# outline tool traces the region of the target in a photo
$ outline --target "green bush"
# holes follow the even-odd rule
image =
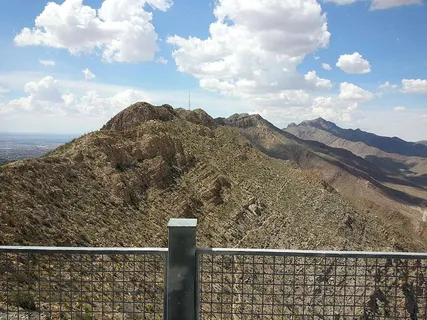
[[[23,292],[20,291],[12,293],[11,302],[12,304],[25,310],[32,311],[36,311],[37,309],[36,307],[34,294],[30,292]]]

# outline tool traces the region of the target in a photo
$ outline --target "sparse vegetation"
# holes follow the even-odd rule
[[[125,110],[107,123],[102,130],[81,137],[44,157],[0,167],[0,245],[107,246],[167,246],[167,220],[172,217],[198,217],[198,245],[204,247],[241,247],[305,249],[426,251],[427,247],[426,236],[422,225],[414,232],[414,220],[387,211],[387,208],[362,199],[355,200],[345,196],[348,191],[322,177],[319,171],[326,168],[342,174],[330,180],[346,177],[340,170],[335,171],[331,155],[320,158],[304,144],[298,145],[267,124],[263,126],[258,117],[243,120],[242,125],[233,124],[219,125],[204,112],[177,111],[168,106],[155,108],[146,104],[137,104]],[[314,163],[325,163],[330,160],[328,167],[309,166]],[[28,298],[22,305],[33,308]],[[355,184],[365,180],[350,179]]]
[[[408,142],[400,139],[378,136],[374,134],[359,130],[343,129],[332,123],[319,118],[311,121],[305,121],[298,125],[289,126],[284,130],[302,139],[309,141],[317,141],[323,143],[336,150],[347,150],[360,157],[359,163],[364,163],[365,172],[377,181],[380,188],[384,186],[391,190],[402,191],[402,193],[394,192],[395,196],[399,197],[405,201],[417,206],[427,206],[427,202],[419,201],[427,198],[427,147],[421,143]]]
[[[34,293],[23,291],[17,291],[12,293],[10,300],[12,305],[14,305],[27,311],[35,311],[37,310],[35,302],[35,297]]]
[[[393,248],[393,243],[408,249],[418,249],[418,242],[405,236],[412,230],[405,231],[401,219],[397,225],[384,224],[381,211],[377,211],[377,218],[367,213],[371,204],[356,203],[342,196],[341,184],[334,188],[315,169],[306,172],[308,158],[300,158],[305,154],[310,155],[310,150],[288,142],[269,127],[259,126],[258,141],[251,138],[251,129],[214,125],[213,120],[200,111],[189,118],[199,124],[182,119],[169,107],[160,112],[166,121],[155,120],[155,111],[141,111],[137,108],[154,108],[146,105],[135,105],[126,110],[127,116],[119,115],[111,120],[109,126],[116,126],[115,119],[132,118],[131,113],[150,114],[150,121],[139,120],[119,123],[133,125],[124,131],[109,130],[107,125],[103,130],[82,136],[59,149],[49,156],[9,165],[0,169],[0,206],[3,229],[0,235],[0,243],[5,244],[139,246],[164,244],[167,218],[195,215],[199,218],[201,226],[200,244],[224,246],[244,245],[257,247],[266,244],[270,247],[309,249]],[[234,216],[253,196],[264,204],[261,213],[240,225]],[[279,228],[279,235],[273,239],[263,239],[264,231],[256,237],[251,233],[242,243],[241,237],[264,221],[267,216],[275,222],[268,229]],[[360,242],[357,230],[345,236],[353,239],[345,239],[337,232],[350,214],[364,231],[364,243]],[[291,149],[276,149],[284,155],[294,153],[301,166],[280,157],[269,157],[272,146],[281,145]],[[386,230],[393,230],[393,242],[382,236]],[[293,228],[281,228],[285,223]],[[192,119],[202,115],[201,121]],[[199,122],[208,123],[208,128]]]

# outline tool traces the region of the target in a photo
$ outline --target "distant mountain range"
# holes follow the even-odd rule
[[[357,129],[343,129],[331,122],[320,118],[310,121],[305,121],[298,125],[292,124],[283,130],[302,139],[309,141],[316,141],[335,148],[341,148],[349,151],[376,166],[389,177],[392,177],[401,181],[396,188],[400,190],[422,198],[427,199],[427,145],[422,141],[416,143],[412,142],[408,142],[396,137],[383,137]]]
[[[0,244],[77,245],[165,245],[159,241],[167,236],[158,231],[158,225],[164,225],[169,217],[198,217],[205,232],[200,238],[201,244],[221,246],[267,246],[279,248],[379,249],[412,250],[423,248],[427,238],[423,218],[426,198],[420,185],[421,175],[410,177],[390,174],[379,165],[348,150],[319,142],[306,140],[276,127],[258,115],[236,114],[228,118],[214,119],[201,109],[190,111],[165,105],[156,107],[146,103],[137,103],[117,114],[98,131],[92,132],[61,146],[46,156],[10,163],[0,167],[0,212],[0,224],[8,227],[0,231]],[[312,132],[329,137],[340,129],[332,123],[321,120],[289,128],[308,128]],[[355,220],[352,231],[336,232],[349,227],[341,224],[348,219]],[[279,222],[276,226],[263,224],[266,219]],[[380,236],[386,229],[391,238]],[[406,146],[406,152],[416,152]],[[286,220],[287,228],[281,225]],[[267,234],[275,234],[274,239]]]
[[[369,137],[364,141],[356,140],[355,135],[321,119],[291,126],[282,131],[258,115],[236,114],[228,118],[214,119],[201,109],[190,111],[168,105],[154,106],[147,103],[136,103],[116,115],[99,130],[70,141],[48,154],[38,158],[17,161],[0,166],[0,245],[106,246],[123,246],[138,247],[167,245],[166,223],[170,217],[198,218],[198,245],[202,247],[232,247],[396,251],[427,252],[426,200],[425,176],[417,172],[425,171],[420,154],[413,145],[402,140],[385,138],[387,147],[381,148],[381,137],[357,132],[356,137]],[[364,297],[372,297],[378,293],[378,288],[397,288],[381,292],[384,301],[395,298],[396,294],[403,298],[419,272],[409,275],[399,270],[399,286],[392,282],[396,277],[384,277],[385,266],[376,271],[375,286],[366,286]],[[334,285],[339,301],[326,296],[321,299],[323,305],[345,304],[344,298],[349,291]],[[258,305],[264,290],[254,286],[254,300],[242,302]],[[31,270],[23,269],[24,280],[35,275],[29,271],[44,269],[32,262]],[[224,263],[213,271],[219,273],[229,272],[233,264]],[[350,311],[358,318],[362,318],[366,310],[361,308]],[[102,291],[103,287],[98,281],[90,290]],[[105,300],[113,299],[114,292],[106,291]],[[64,287],[70,292],[72,283],[64,281]],[[383,150],[398,152],[401,147],[408,156]],[[102,302],[93,306],[97,311],[102,310]],[[333,271],[335,262],[325,260]],[[381,162],[371,157],[385,157]],[[417,158],[418,165],[408,165]],[[405,317],[403,313],[395,313],[400,318]],[[420,287],[424,280],[417,277]],[[418,294],[421,306],[423,296]]]
[[[292,133],[301,138],[319,141],[329,144],[333,143],[338,144],[338,140],[357,143],[361,142],[369,146],[387,153],[404,155],[404,156],[427,157],[427,150],[426,141],[414,142],[408,142],[397,137],[386,137],[363,131],[359,129],[342,129],[332,122],[324,120],[323,118],[318,118],[314,120],[304,121],[298,125],[292,124],[284,129],[287,131]],[[329,136],[320,134],[323,132],[328,132]]]

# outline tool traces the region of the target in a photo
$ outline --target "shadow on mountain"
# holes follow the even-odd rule
[[[365,159],[370,162],[379,167],[384,171],[395,176],[399,176],[403,179],[398,179],[388,178],[397,183],[404,184],[404,180],[408,181],[412,184],[405,184],[411,186],[415,186],[424,189],[427,187],[427,174],[419,175],[415,175],[410,169],[417,164],[416,163],[409,165],[388,157],[381,157],[370,155],[365,157]]]
[[[422,189],[419,185],[411,183],[407,181],[403,180],[398,180],[394,178],[384,177],[386,178],[379,181],[370,175],[353,168],[345,165],[341,162],[330,159],[324,159],[324,160],[345,170],[351,174],[359,178],[362,178],[369,181],[371,183],[376,187],[382,191],[388,196],[397,200],[400,200],[407,203],[419,206],[423,206],[427,204],[426,200],[422,198],[413,196],[401,191],[385,186],[380,182],[388,182],[417,188]]]
[[[409,142],[396,137],[385,137],[376,135],[372,133],[366,132],[359,129],[344,129],[340,128],[331,122],[321,119],[328,124],[327,128],[317,120],[309,122],[311,126],[315,127],[321,130],[326,130],[338,137],[347,140],[354,142],[362,142],[372,147],[374,147],[388,153],[398,154],[408,156],[427,157],[427,145],[419,143]]]
[[[384,186],[381,182],[388,182],[420,188],[418,185],[405,181],[390,178],[384,175],[378,175],[377,173],[378,180],[373,177],[356,166],[349,165],[348,161],[342,162],[343,159],[336,160],[332,158],[327,158],[314,154],[312,155],[317,156],[323,160],[346,171],[350,174],[358,178],[361,178],[366,180],[379,189],[386,195],[400,202],[419,206],[423,206],[427,204],[426,200],[418,197],[412,196],[404,192]],[[309,161],[305,158],[310,151],[296,145],[289,149],[286,145],[278,146],[274,149],[268,149],[261,145],[256,141],[250,137],[247,137],[259,150],[268,155],[277,159],[290,160],[295,162],[303,168],[310,169]],[[290,151],[293,156],[289,156]]]
[[[401,172],[397,171],[402,178],[390,177],[383,168],[384,164],[379,160],[375,163],[356,155],[350,151],[345,149],[332,147],[317,141],[309,140],[304,140],[297,137],[270,124],[269,127],[272,130],[288,139],[296,141],[299,144],[317,153],[325,155],[339,161],[333,161],[333,164],[341,167],[350,173],[368,180],[372,178],[380,182],[396,184],[417,188],[425,190],[422,186],[427,186],[427,178],[422,176],[414,177],[407,177]],[[389,158],[382,158],[384,162],[391,160],[392,162],[388,163],[389,167],[397,170],[402,167],[407,171],[410,167],[401,163]],[[329,160],[326,157],[321,157],[325,160]]]
[[[410,169],[412,167],[414,167],[401,162],[391,158],[385,157],[380,157],[372,155],[368,155],[364,158],[368,161],[380,167],[385,171],[391,174],[395,175],[399,175],[403,174],[407,175],[412,173]]]
[[[381,183],[385,182],[413,187],[423,189],[420,185],[410,181],[389,176],[378,167],[362,158],[345,149],[331,147],[317,141],[303,140],[291,134],[276,127],[260,117],[246,117],[233,121],[227,120],[234,125],[243,129],[241,133],[255,146],[264,153],[272,157],[280,159],[293,161],[303,168],[307,169],[311,169],[318,163],[324,161],[343,170],[356,177],[368,181],[374,186],[380,190],[387,196],[399,202],[414,205],[422,206],[427,204],[426,200],[386,186]],[[268,146],[264,145],[262,138],[269,130],[271,134],[282,136],[283,140]],[[258,132],[256,122],[260,122],[268,130],[263,132]]]
[[[380,182],[397,184],[421,189],[425,190],[424,186],[427,186],[427,182],[426,175],[409,177],[408,174],[413,174],[409,169],[412,167],[390,158],[369,156],[364,159],[345,149],[331,147],[316,141],[311,141],[305,140],[301,143],[306,143],[313,151],[328,155],[346,165],[354,168],[362,172],[367,174],[367,177],[371,177]],[[376,158],[372,162],[370,157]],[[390,176],[387,174],[392,174],[396,176]]]

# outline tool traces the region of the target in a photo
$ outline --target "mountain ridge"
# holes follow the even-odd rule
[[[333,164],[336,150],[320,144],[317,151],[311,144],[277,128],[258,115],[234,115],[228,118],[214,119],[202,110],[175,109],[168,105],[156,107],[142,102],[130,106],[108,121],[100,130],[87,134],[64,145],[40,158],[14,162],[0,167],[0,206],[1,244],[91,246],[164,246],[166,237],[164,226],[171,217],[199,218],[200,244],[205,246],[286,248],[290,249],[381,250],[415,251],[424,250],[427,236],[423,223],[402,213],[406,205],[398,202],[390,202],[396,209],[389,211],[387,196],[382,194],[383,204],[349,198],[344,183],[348,179],[360,185],[359,191],[375,195],[381,194],[363,186],[364,180]],[[322,176],[319,172],[325,167],[331,176]],[[351,229],[346,223],[349,219],[353,221]],[[352,161],[364,161],[353,155]]]
[[[325,120],[322,118],[316,118],[318,119],[304,121],[297,125],[292,125],[282,129],[289,132],[298,127],[309,126],[323,130],[332,131],[337,137],[355,142],[362,141],[368,145],[380,149],[385,152],[390,153],[394,153],[406,156],[410,156],[427,157],[427,146],[422,145],[422,143],[406,141],[398,137],[392,137],[382,136],[372,133],[360,130],[359,128],[355,129],[345,129],[338,127],[335,123]]]
[[[374,135],[378,142],[385,141],[384,143],[387,147],[383,148],[380,146],[377,148],[369,145],[369,140],[368,142],[362,139],[364,137],[370,137],[374,134],[366,133],[360,130],[342,129],[336,126],[334,130],[328,130],[324,128],[320,128],[312,121],[306,121],[296,125],[289,126],[284,130],[306,141],[316,141],[332,147],[341,148],[351,152],[377,167],[388,177],[388,181],[384,181],[387,186],[421,198],[427,199],[427,158],[419,156],[404,156],[405,152],[401,152],[399,148],[403,143],[406,147],[401,150],[406,150],[406,153],[413,154],[417,153],[409,150],[420,150],[417,154],[423,154],[425,147],[420,144],[405,141],[399,138],[395,138],[383,137]],[[352,134],[357,131],[361,140],[353,141],[342,138],[348,131]],[[395,149],[397,153],[389,153],[384,150]]]
[[[289,140],[292,144],[301,145],[312,151],[318,155],[327,156],[332,155],[334,160],[332,164],[340,166],[343,169],[352,173],[358,170],[363,176],[368,184],[378,187],[393,197],[397,196],[421,207],[426,207],[427,201],[424,200],[427,198],[419,198],[395,188],[395,184],[401,185],[401,184],[413,187],[419,187],[419,185],[410,181],[405,180],[400,177],[389,176],[377,163],[373,163],[353,153],[349,150],[341,148],[332,147],[320,142],[312,141],[301,139],[294,135],[280,129],[258,115],[240,114],[242,115],[235,114],[226,120],[227,124],[243,128],[248,128],[247,123],[244,119],[250,119],[257,124],[257,127],[265,126]],[[336,130],[341,130],[338,126],[332,122],[324,120],[323,118],[317,118],[314,121],[321,124],[323,127],[332,128]],[[239,119],[243,119],[244,124],[235,124]],[[289,156],[288,158],[299,163],[295,157]],[[322,175],[326,180],[333,185],[333,181]],[[313,121],[306,121],[303,123],[309,123]],[[267,154],[275,156],[272,152]],[[359,128],[353,131],[361,131]],[[317,171],[321,174],[321,169]],[[243,134],[248,138],[250,136]],[[284,156],[282,154],[279,158]],[[383,182],[387,183],[385,186]]]
[[[39,158],[18,161],[0,166],[0,245],[120,247],[167,247],[167,223],[170,218],[198,218],[197,243],[199,247],[263,248],[301,250],[392,251],[425,252],[427,247],[426,209],[412,210],[403,198],[387,193],[387,189],[368,175],[370,163],[346,150],[329,147],[321,143],[302,140],[277,128],[258,115],[237,115],[227,118],[214,119],[201,110],[174,109],[166,105],[157,107],[144,103],[138,103],[122,111],[99,130],[84,135]],[[31,283],[18,280],[38,278],[45,286],[34,295],[50,303],[50,308],[62,306],[66,310],[81,308],[76,301],[59,302],[51,300],[50,276],[61,278],[61,269],[52,271],[51,259],[38,259],[36,254],[31,260],[31,270],[24,266],[27,260],[20,261],[19,278],[2,278],[0,284],[21,292],[32,292]],[[89,281],[93,266],[79,263],[64,256],[60,263],[61,268],[87,279],[81,290],[97,293],[98,303],[92,308],[103,311],[108,301],[114,301],[114,291],[105,289],[104,283]],[[397,277],[384,277],[383,269],[387,271],[387,264],[380,268],[374,267],[373,283],[366,286],[366,296],[374,296],[378,287],[396,287],[405,306],[404,291],[392,281]],[[353,286],[334,287],[335,298],[326,298],[319,292],[319,305],[337,305],[336,297],[348,297]],[[138,272],[122,276],[131,288],[136,283],[155,283],[152,273]],[[214,274],[233,274],[237,270],[230,264],[211,265]],[[405,285],[419,273],[395,267],[399,277]],[[247,304],[261,305],[264,290],[255,286],[253,297]],[[255,267],[260,274],[274,274],[275,264],[264,264]],[[64,297],[73,292],[74,283],[67,281],[61,287]],[[326,269],[334,270],[336,262],[325,258]],[[385,298],[395,299],[396,291],[385,292]],[[33,270],[51,270],[48,274],[34,274]],[[269,314],[273,313],[272,306],[260,307]],[[303,295],[305,289],[297,288],[296,295]],[[349,306],[348,314],[356,314],[354,308]],[[357,314],[364,315],[365,307],[357,310]],[[109,272],[113,283],[115,272]],[[9,268],[16,267],[13,260]],[[404,310],[394,314],[404,315]],[[422,286],[422,278],[416,284]],[[299,276],[296,283],[304,280]]]

